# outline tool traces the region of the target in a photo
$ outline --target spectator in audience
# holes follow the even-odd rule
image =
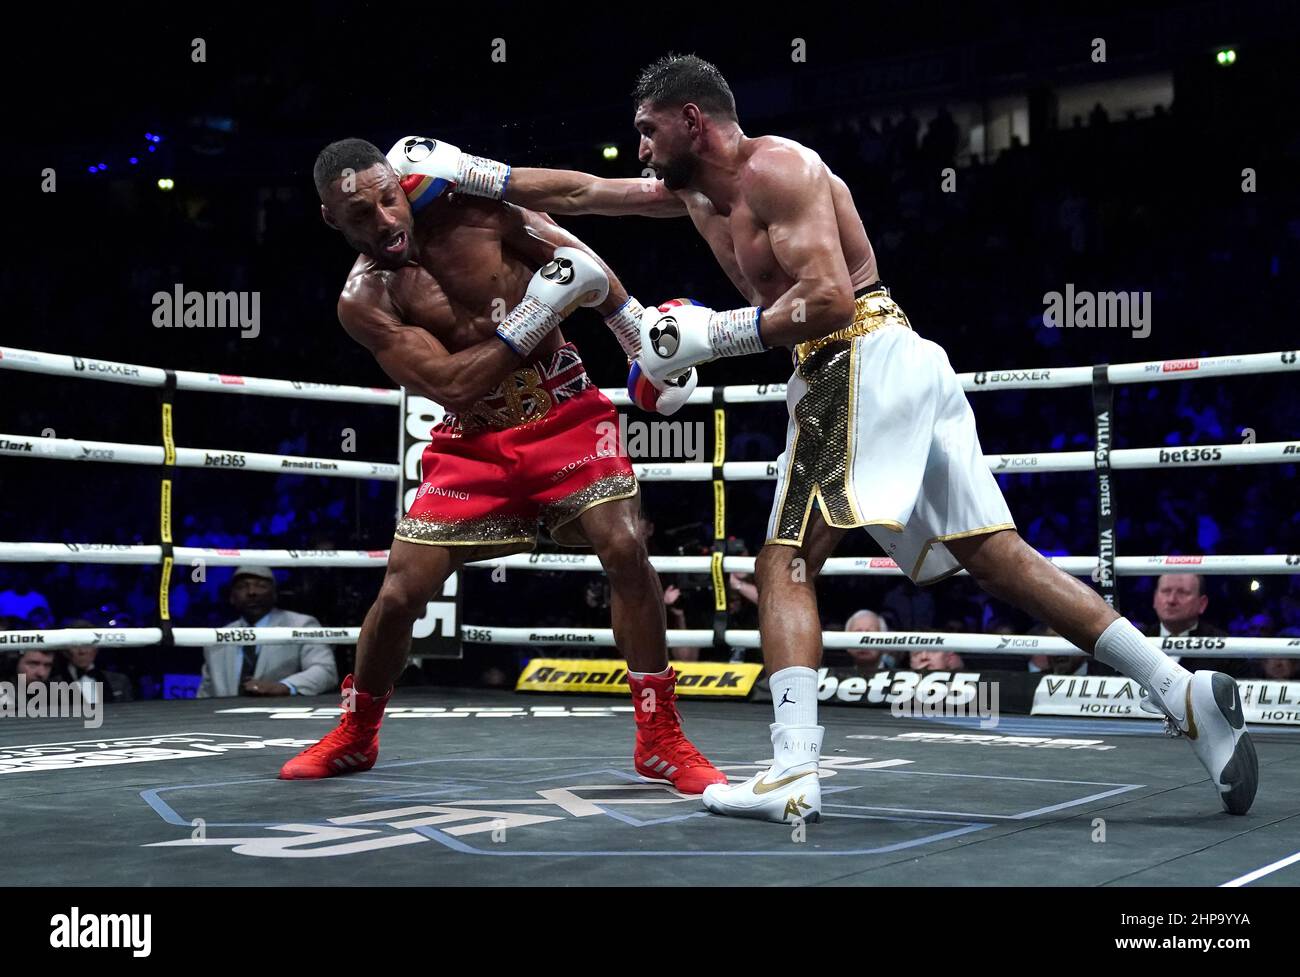
[[[25,676],[27,682],[45,682],[49,681],[54,660],[54,656],[52,652],[41,649],[30,649],[19,652],[15,667],[15,675]]]
[[[1269,658],[1258,661],[1260,676],[1265,679],[1277,681],[1289,681],[1300,678],[1300,670],[1296,659],[1286,658]]]
[[[860,647],[846,649],[858,672],[872,672],[880,670],[890,670],[897,667],[897,656],[891,652],[885,652],[878,648]],[[883,633],[889,630],[886,622],[877,612],[867,609],[859,609],[848,618],[844,630],[851,633]]]
[[[336,664],[330,645],[297,643],[281,645],[224,645],[205,648],[202,676],[198,697],[316,695],[332,691],[339,685]],[[274,575],[268,567],[242,566],[235,571],[230,590],[230,603],[241,615],[225,627],[273,627],[320,628],[317,618],[275,606],[277,595]]]
[[[1290,658],[1266,658],[1255,662],[1257,673],[1262,677],[1275,680],[1281,680],[1300,679],[1300,659]],[[1275,636],[1281,638],[1300,639],[1300,628],[1284,628],[1277,631]]]
[[[669,585],[664,588],[664,601],[666,613],[667,625],[668,630],[683,630],[687,628],[685,612],[681,606],[682,593],[679,587],[673,585]],[[682,646],[669,648],[669,660],[693,662],[700,660],[700,648]]]
[[[941,670],[955,671],[965,669],[962,657],[956,653],[926,649],[911,652],[909,660],[910,669],[918,671]]]
[[[1148,637],[1225,637],[1227,632],[1202,618],[1210,600],[1205,592],[1203,576],[1197,574],[1169,574],[1159,576],[1153,598],[1153,606],[1159,622],[1158,628],[1147,631]],[[1213,659],[1196,657],[1187,659],[1183,666],[1194,670],[1209,670],[1220,671],[1234,677],[1242,677],[1245,673],[1245,662],[1240,659]],[[1181,656],[1175,653],[1169,656],[1178,662]]]
[[[1059,676],[1083,676],[1088,674],[1089,658],[1082,653],[1078,655],[1037,655],[1029,658],[1028,671],[1032,673],[1043,673]],[[1046,625],[1040,624],[1031,629],[1030,634],[1048,637],[1061,637],[1058,633]]]
[[[125,702],[134,699],[130,679],[125,675],[117,672],[104,670],[96,664],[99,649],[94,643],[61,649],[51,673],[52,680],[67,682],[79,682],[83,688],[83,695],[87,701],[95,701],[95,683],[102,683],[105,702]],[[96,626],[88,620],[76,619],[68,622],[63,626],[70,629],[92,629]]]

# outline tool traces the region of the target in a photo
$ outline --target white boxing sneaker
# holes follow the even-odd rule
[[[817,773],[823,727],[794,727],[771,724],[774,753],[774,766],[737,785],[712,784],[705,788],[702,797],[705,807],[714,814],[763,820],[779,823],[818,822],[821,818],[821,799],[820,780]]]
[[[1166,731],[1173,736],[1186,738],[1218,790],[1222,804],[1228,813],[1242,816],[1248,812],[1256,796],[1258,785],[1258,760],[1252,740],[1246,726],[1237,683],[1229,676],[1220,672],[1204,670],[1195,672],[1185,684],[1180,716],[1175,714],[1173,708],[1166,710]]]

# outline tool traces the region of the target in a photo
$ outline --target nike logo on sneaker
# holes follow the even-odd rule
[[[789,784],[803,777],[810,776],[816,776],[816,771],[808,771],[792,775],[785,777],[773,782],[764,782],[761,778],[756,781],[752,789],[755,794],[760,795],[773,791]]]

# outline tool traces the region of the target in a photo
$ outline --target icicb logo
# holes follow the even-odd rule
[[[1076,290],[1072,283],[1067,284],[1064,292],[1053,291],[1043,294],[1044,310],[1042,323],[1049,328],[1076,328],[1127,329],[1132,331],[1132,339],[1148,338],[1151,330],[1151,292],[1125,292]]]
[[[73,906],[68,914],[58,914],[51,917],[50,947],[57,949],[96,949],[107,948],[130,949],[134,958],[148,957],[151,952],[152,914],[81,914],[79,907]]]
[[[260,333],[260,292],[238,291],[223,292],[186,290],[182,283],[176,283],[171,292],[159,291],[154,293],[151,300],[154,307],[152,322],[155,328],[233,328],[239,330],[243,339],[255,339]]]

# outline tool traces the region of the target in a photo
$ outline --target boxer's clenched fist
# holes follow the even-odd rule
[[[608,296],[609,280],[600,265],[584,251],[569,247],[559,247],[554,253],[553,259],[534,274],[529,284],[524,298],[497,328],[496,335],[519,355],[527,356],[549,332],[578,307],[590,307],[600,305]]]
[[[462,193],[501,200],[510,167],[494,161],[466,154],[452,144],[426,137],[408,136],[399,140],[387,154],[387,158],[414,210],[418,210],[449,189]]]

